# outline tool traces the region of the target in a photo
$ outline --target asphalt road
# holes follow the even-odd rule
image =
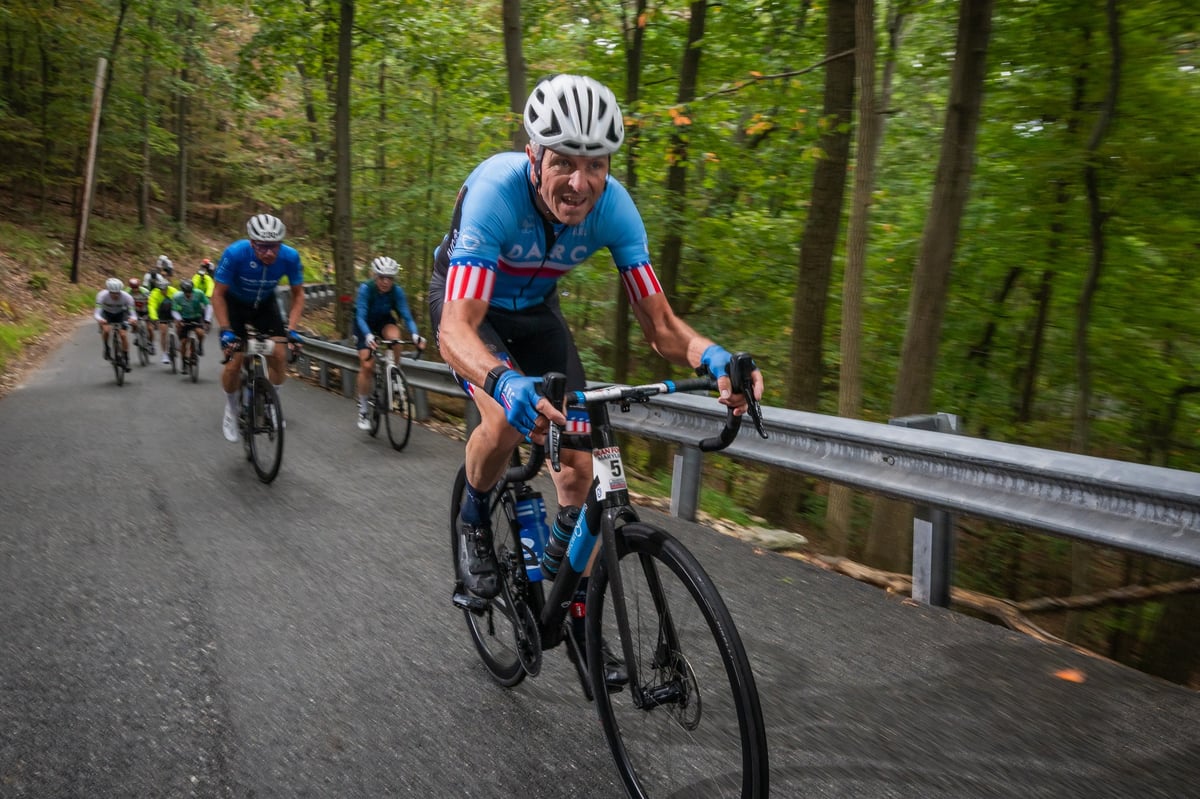
[[[192,385],[154,362],[116,387],[89,322],[0,406],[0,797],[622,797],[599,725],[559,650],[547,654],[543,675],[508,691],[490,682],[449,599],[450,569],[444,509],[463,445],[419,426],[402,454],[356,430],[351,400],[290,380],[281,397],[288,422],[283,468],[274,485],[260,484],[237,446],[221,438],[217,358],[204,358],[200,384]],[[1200,695],[1128,669],[1039,642],[948,611],[926,608],[698,527],[647,512],[691,546],[720,586],[748,649],[764,701],[774,797],[1116,798],[1200,796]],[[1056,677],[1065,668],[1079,671],[1082,683]]]

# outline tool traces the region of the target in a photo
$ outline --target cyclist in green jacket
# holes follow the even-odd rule
[[[183,280],[179,291],[172,296],[171,313],[175,321],[179,342],[184,342],[189,329],[196,329],[198,341],[197,356],[202,356],[204,351],[203,344],[205,333],[211,322],[212,306],[204,292],[195,289],[191,280]]]

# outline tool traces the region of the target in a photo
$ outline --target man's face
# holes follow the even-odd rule
[[[609,170],[610,156],[576,156],[557,153],[545,147],[542,153],[542,184],[538,194],[555,218],[567,225],[580,224],[598,201],[604,190]],[[536,169],[532,147],[527,147],[527,153]]]
[[[268,266],[274,263],[278,256],[281,244],[280,242],[274,242],[270,243],[250,240],[257,260]]]

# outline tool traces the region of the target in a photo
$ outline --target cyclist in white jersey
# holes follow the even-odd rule
[[[111,325],[137,321],[137,315],[132,295],[125,291],[122,281],[116,278],[109,278],[104,289],[97,293],[95,304],[94,317],[98,324],[100,337],[103,343],[105,360],[111,360],[108,341]],[[119,334],[122,348],[126,355],[126,371],[130,370],[128,364],[129,341],[126,329],[120,329]]]
[[[612,91],[588,77],[560,74],[539,82],[526,103],[523,120],[530,139],[524,155],[511,153],[490,157],[470,175],[459,193],[451,230],[436,251],[429,300],[440,352],[473,398],[482,417],[466,446],[467,491],[461,514],[459,572],[467,589],[481,597],[494,597],[499,587],[486,499],[507,466],[510,453],[525,435],[541,441],[550,421],[567,424],[562,412],[537,393],[540,375],[550,370],[566,373],[568,391],[585,388],[582,365],[557,303],[556,281],[601,248],[609,249],[648,344],[666,359],[681,366],[705,367],[717,378],[722,403],[744,414],[747,397],[732,394],[728,371],[731,354],[687,325],[671,308],[650,264],[644,224],[628,193],[610,173],[610,158],[623,142],[623,118]],[[592,481],[589,427],[585,419],[572,421],[562,454],[563,471],[553,474],[560,508],[582,505]],[[753,376],[754,396],[760,399],[764,381],[757,369]]]

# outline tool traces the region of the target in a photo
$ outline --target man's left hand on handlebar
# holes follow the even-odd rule
[[[537,441],[544,436],[550,422],[565,426],[566,420],[561,410],[554,407],[552,403],[538,392],[538,387],[543,382],[541,377],[526,377],[515,370],[511,369],[500,375],[493,389],[492,396],[504,408],[507,421],[521,433]]]

